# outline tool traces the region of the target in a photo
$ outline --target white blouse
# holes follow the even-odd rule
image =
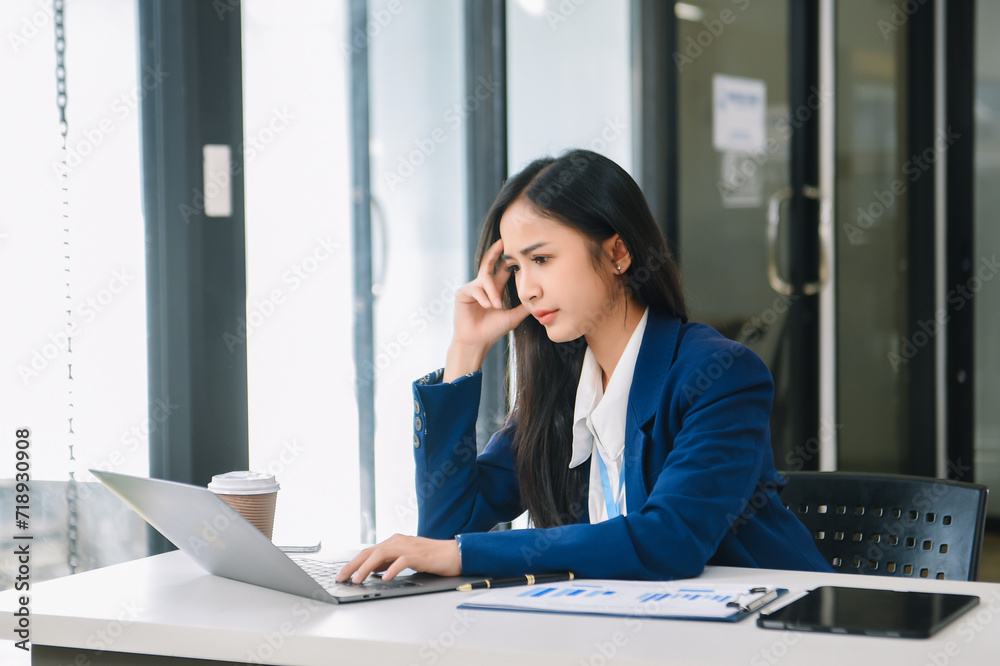
[[[572,458],[569,467],[574,468],[595,455],[591,465],[588,504],[591,524],[609,519],[609,509],[606,503],[599,460],[603,462],[607,472],[607,481],[614,496],[613,505],[621,515],[626,515],[625,494],[621,465],[624,443],[628,399],[636,362],[648,315],[648,308],[644,313],[625,348],[608,383],[607,391],[603,391],[602,372],[589,346],[586,351],[577,391],[573,422]]]

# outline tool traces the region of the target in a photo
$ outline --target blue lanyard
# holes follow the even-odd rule
[[[607,468],[599,452],[595,450],[593,455],[597,458],[601,479],[608,520],[621,515],[617,500],[621,493],[624,481],[624,469],[621,469],[619,475],[619,490],[617,495],[612,494],[611,485]]]

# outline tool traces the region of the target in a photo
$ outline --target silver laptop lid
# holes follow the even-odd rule
[[[162,480],[145,478],[95,470],[90,470],[99,480],[169,540],[211,574],[328,602],[338,601],[292,561],[262,533],[211,491],[202,487]]]
[[[398,577],[389,583],[372,582],[359,585],[342,584],[326,589],[311,577],[255,527],[207,488],[169,481],[139,477],[97,470],[89,470],[106,486],[176,546],[211,574],[330,603],[335,603],[454,590],[463,583],[482,581],[481,577],[443,577],[420,573]]]

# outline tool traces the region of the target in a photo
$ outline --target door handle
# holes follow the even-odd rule
[[[785,187],[774,193],[769,200],[767,212],[767,220],[768,278],[771,286],[778,294],[789,295],[794,293],[794,286],[787,282],[781,277],[778,264],[778,235],[780,224],[780,215],[781,205],[792,198],[793,192],[790,187]],[[828,281],[827,252],[825,238],[820,230],[819,235],[819,280],[815,282],[809,282],[802,285],[802,294],[807,295],[814,295],[820,292]],[[804,186],[802,193],[807,199],[820,200],[820,191],[814,186]]]

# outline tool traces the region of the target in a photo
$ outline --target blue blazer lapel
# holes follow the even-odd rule
[[[648,438],[643,428],[655,415],[664,386],[664,382],[672,364],[681,323],[678,319],[650,310],[637,359],[629,394],[623,457],[626,491],[626,505],[629,511],[636,510],[646,503],[650,490],[642,473],[642,460]]]

